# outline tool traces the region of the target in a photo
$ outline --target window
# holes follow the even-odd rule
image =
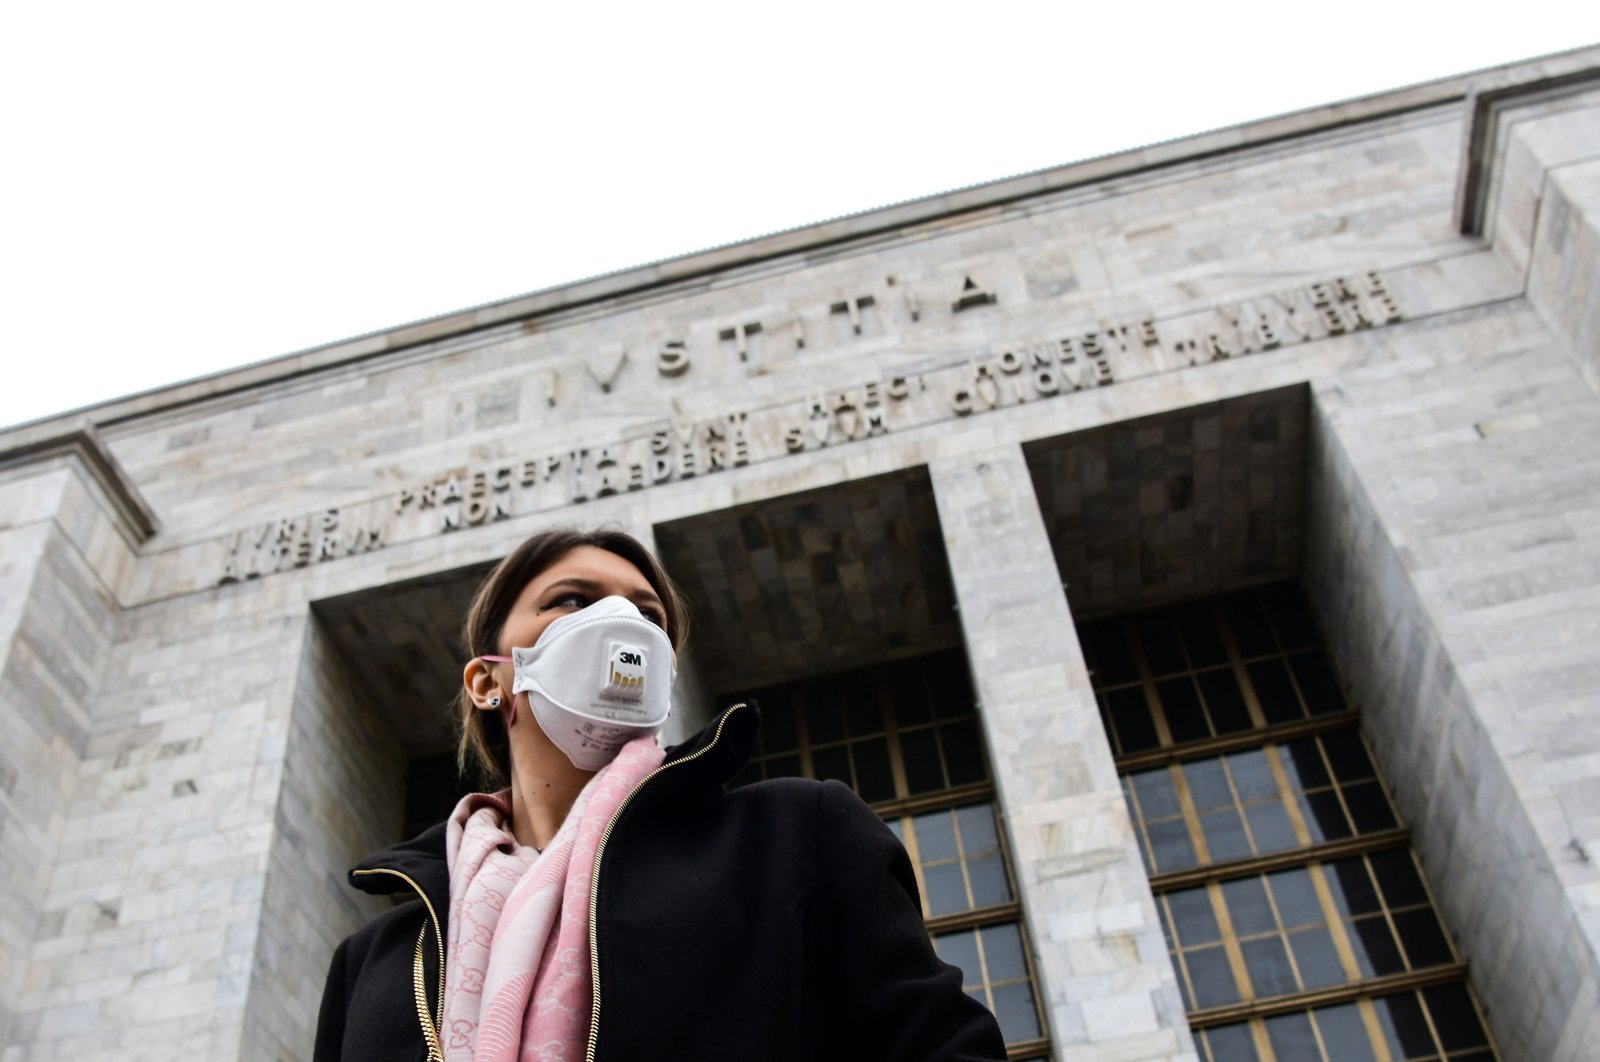
[[[1029,955],[968,672],[960,652],[950,651],[749,692],[761,704],[763,723],[756,752],[733,786],[780,776],[836,779],[850,786],[881,815],[907,848],[923,898],[923,913],[938,955],[964,972],[964,990],[987,1005],[1000,1022],[1012,1059],[1037,1058],[1049,1050]]]
[[[1443,928],[1402,824],[1317,639],[1299,588],[1287,582],[1212,600],[1085,625],[1080,636],[1197,1044],[1209,1062],[1491,1060],[1497,1056],[1465,980],[1466,970]]]

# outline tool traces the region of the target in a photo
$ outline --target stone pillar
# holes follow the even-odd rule
[[[114,585],[131,562],[133,548],[154,530],[154,518],[96,438],[80,430],[0,452],[0,852],[0,990],[0,1046],[68,1033],[92,1019],[95,1005],[89,993],[53,1010],[44,1005],[47,985],[30,964],[41,943],[116,924],[120,903],[104,896],[70,909],[50,900],[62,845],[93,846],[67,828],[78,801],[83,762],[92,738],[98,688],[120,620]]]
[[[1037,976],[1058,1058],[1189,1059],[1196,1057],[1177,984],[1073,623],[1023,453],[1015,445],[931,463],[929,468],[1003,815],[1007,825]]]
[[[1435,364],[1415,365],[1416,386],[1386,374],[1380,386],[1393,405],[1350,400],[1363,381],[1351,376],[1316,392],[1308,461],[1308,538],[1303,578],[1324,636],[1378,759],[1504,1058],[1564,1062],[1593,1059],[1600,1034],[1600,876],[1592,853],[1600,843],[1600,672],[1594,648],[1600,629],[1600,537],[1580,529],[1600,526],[1600,473],[1590,455],[1600,451],[1600,415],[1565,354],[1548,345],[1479,364],[1451,407],[1432,400],[1426,417],[1483,417],[1480,441],[1440,451],[1416,425],[1415,394],[1437,392]],[[1552,399],[1503,419],[1501,412],[1533,377],[1558,380],[1562,410]],[[1452,474],[1469,486],[1439,492],[1434,485]],[[1523,333],[1538,335],[1538,323],[1523,309]]]

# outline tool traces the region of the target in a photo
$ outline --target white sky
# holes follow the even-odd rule
[[[7,425],[433,315],[850,212],[1262,117],[1600,41],[1600,3],[1529,0],[1503,4],[1388,2],[966,3],[643,4],[375,3],[5,3],[0,14],[0,425]]]

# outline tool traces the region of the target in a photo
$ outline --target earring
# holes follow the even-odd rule
[[[496,694],[491,696],[488,702],[489,709],[498,709],[501,705],[502,701],[500,695]]]

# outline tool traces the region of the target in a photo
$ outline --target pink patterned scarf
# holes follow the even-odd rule
[[[447,1062],[570,1062],[584,1055],[592,1006],[589,961],[589,895],[594,862],[602,831],[633,787],[663,762],[664,752],[649,735],[630,741],[581,791],[565,821],[543,853],[518,845],[510,830],[510,792],[468,795],[458,804],[447,825],[446,849],[449,871],[448,949],[441,1043]]]

